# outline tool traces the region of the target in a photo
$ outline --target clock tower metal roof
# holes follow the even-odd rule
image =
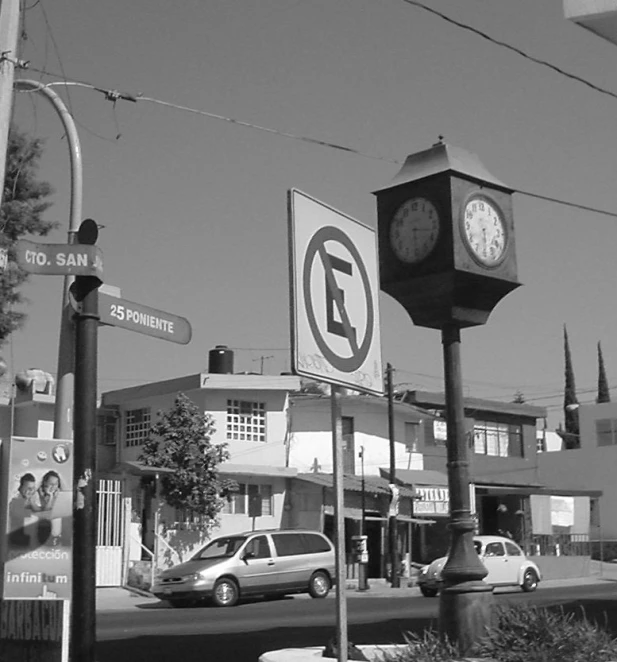
[[[443,173],[450,172],[511,192],[512,188],[507,186],[488,171],[476,155],[461,148],[450,145],[440,140],[428,149],[409,155],[401,169],[390,183],[374,193],[379,193],[398,186]]]

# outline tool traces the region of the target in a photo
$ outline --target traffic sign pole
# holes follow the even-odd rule
[[[348,640],[347,615],[347,608],[345,588],[346,580],[345,537],[344,526],[344,489],[342,423],[340,396],[339,386],[331,385],[331,413],[333,460],[333,474],[335,529],[336,544],[335,549],[336,597],[336,633],[338,662],[347,662]]]
[[[99,324],[98,305],[98,288],[102,282],[95,276],[78,276],[75,280],[74,294],[81,305],[77,312],[75,325],[74,454],[74,487],[76,491],[73,519],[74,524],[73,555],[73,586],[71,620],[70,658],[72,662],[95,662],[96,624],[96,546],[97,524],[96,489],[96,422],[97,398],[98,329]],[[92,219],[87,219],[80,226],[77,239],[84,243],[77,246],[93,248],[98,235],[98,228]]]

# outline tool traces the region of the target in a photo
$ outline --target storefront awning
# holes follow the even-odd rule
[[[448,479],[447,474],[434,470],[414,470],[410,469],[406,470],[400,469],[396,469],[395,476],[397,483],[413,486],[431,486],[448,487]],[[389,469],[380,468],[380,473],[383,478],[389,477]]]
[[[397,521],[422,525],[433,524],[437,522],[435,520],[425,518],[421,519],[399,514],[397,517]],[[350,519],[361,521],[362,517],[362,512],[360,508],[346,507],[343,510],[343,518]],[[384,516],[365,515],[365,521],[381,521],[385,523],[388,521],[388,517]],[[324,508],[324,515],[334,515],[334,506],[330,505],[326,505]]]
[[[475,485],[477,490],[487,495],[502,495],[507,494],[530,495],[563,496],[578,496],[599,497],[603,494],[602,490],[595,490],[573,489],[564,488],[539,485],[531,485],[527,486],[495,484],[484,482],[476,482]]]
[[[378,476],[371,475],[364,478],[364,492],[376,495],[391,495],[388,479]],[[318,473],[300,473],[295,476],[296,480],[300,480],[328,488],[333,488],[333,478],[332,474]],[[344,491],[348,491],[361,493],[363,488],[363,483],[362,478],[354,475],[345,475],[343,478],[343,487]],[[400,487],[400,497],[415,498],[416,494],[414,489],[410,487]]]

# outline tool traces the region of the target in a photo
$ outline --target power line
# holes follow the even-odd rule
[[[141,94],[132,94],[112,89],[103,88],[87,82],[76,80],[66,80],[63,76],[28,66],[24,67],[23,63],[15,62],[14,64],[38,73],[64,79],[57,82],[46,84],[50,86],[77,86],[96,91],[103,94],[106,99],[114,103],[120,100],[134,102],[145,101],[182,111],[222,121],[244,127],[269,133],[274,135],[345,152],[362,157],[398,165],[402,165],[402,161],[373,154],[369,154],[354,148],[334,142],[262,126],[234,118],[150,97],[146,97]],[[512,188],[513,192],[525,196],[543,200],[565,206],[615,218],[617,218],[617,212],[573,202],[520,189]]]
[[[545,60],[530,55],[521,49],[501,40],[497,39],[482,31],[470,25],[454,19],[445,14],[422,3],[416,0],[401,0],[405,3],[417,7],[437,16],[447,22],[459,28],[472,33],[498,46],[515,53],[532,62],[570,79],[579,82],[600,93],[611,97],[617,100],[617,93],[597,85],[577,75],[572,74],[557,66]]]

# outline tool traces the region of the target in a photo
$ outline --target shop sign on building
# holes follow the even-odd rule
[[[449,489],[446,487],[423,487],[415,486],[415,490],[419,498],[413,502],[414,515],[449,516]]]

